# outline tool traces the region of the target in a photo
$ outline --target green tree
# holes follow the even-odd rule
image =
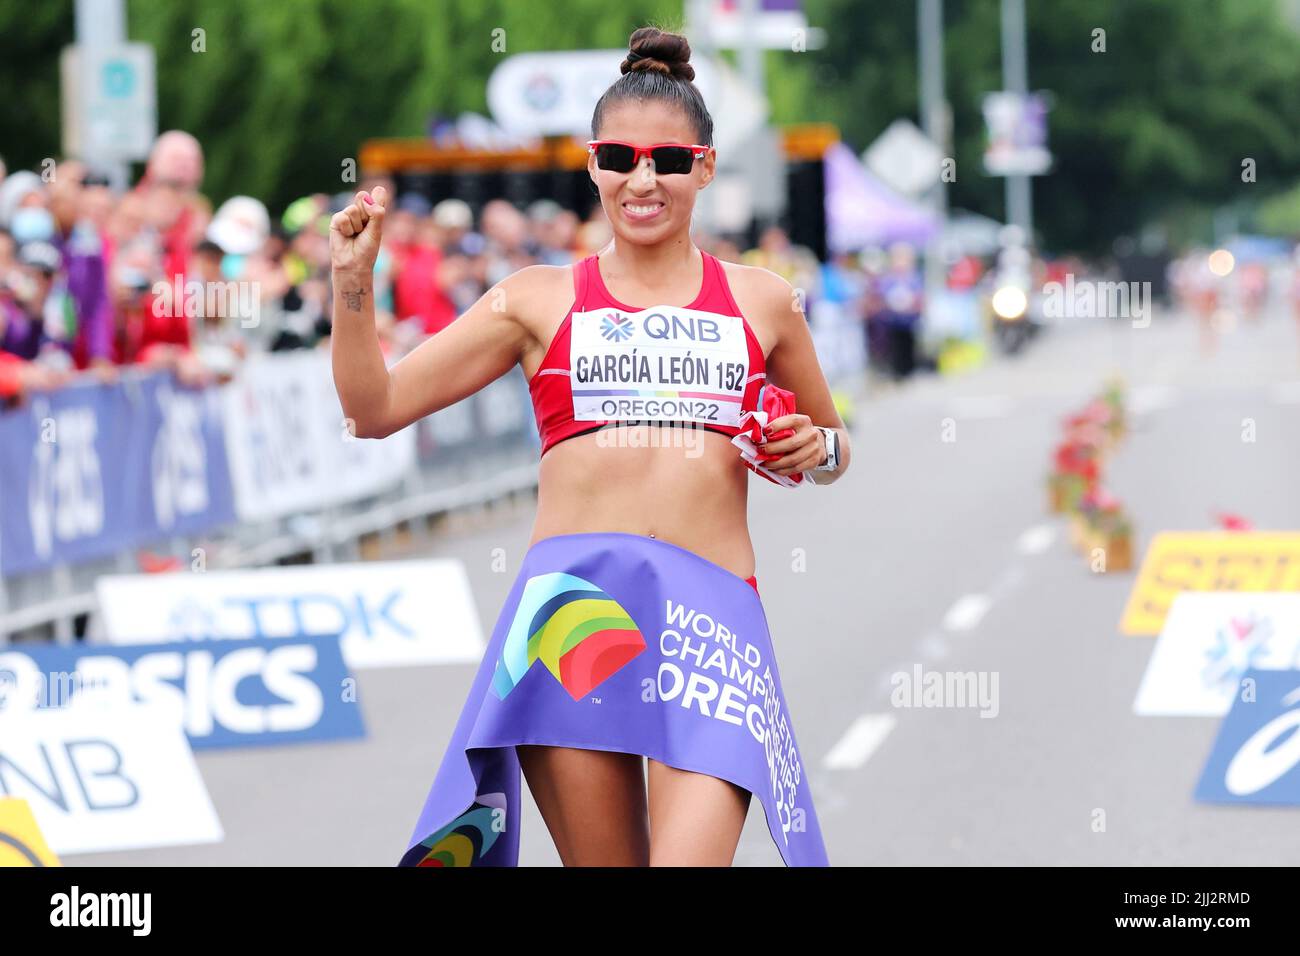
[[[128,0],[129,37],[153,44],[158,60],[159,127],[188,129],[203,142],[207,159],[205,190],[216,202],[236,192],[256,195],[275,211],[300,194],[344,189],[341,164],[369,137],[423,135],[431,116],[486,110],[486,80],[503,54],[492,51],[493,36],[505,36],[505,53],[621,46],[640,25],[681,26],[682,0],[237,0]],[[1048,138],[1056,166],[1034,182],[1035,221],[1049,248],[1095,250],[1153,220],[1200,221],[1211,207],[1260,203],[1300,180],[1300,38],[1272,0],[1027,0],[1030,86],[1052,93]],[[766,55],[773,114],[778,122],[832,121],[859,151],[896,117],[917,115],[915,0],[804,0],[810,22],[828,32],[827,48],[801,53],[773,51]],[[73,0],[0,0],[0,89],[11,91],[0,110],[0,150],[12,168],[31,167],[60,151],[58,52],[73,40]],[[952,204],[1003,217],[1003,182],[983,174],[982,96],[1001,87],[999,0],[944,0],[947,95],[952,105],[957,178],[950,193]],[[1257,182],[1242,182],[1244,159],[1253,159]],[[1096,29],[1105,30],[1106,52],[1093,52]]]
[[[217,202],[235,193],[254,195],[276,210],[306,192],[343,190],[342,161],[357,157],[360,144],[371,137],[423,135],[433,115],[455,116],[466,109],[486,113],[486,80],[503,56],[518,52],[624,46],[632,30],[649,23],[681,28],[681,0],[650,0],[613,4],[603,0],[564,0],[562,7],[530,0],[128,0],[129,39],[149,43],[156,49],[159,129],[178,128],[193,132],[205,146],[205,192]],[[5,90],[16,90],[0,114],[0,142],[11,168],[31,167],[60,151],[58,54],[74,37],[73,0],[50,0],[30,6],[17,0],[0,0],[0,76]],[[494,38],[504,39],[504,52],[493,51]]]
[[[1029,87],[1052,93],[1048,142],[1056,161],[1050,175],[1034,179],[1035,222],[1050,247],[1100,250],[1114,238],[1181,206],[1258,200],[1293,183],[1300,169],[1300,37],[1271,0],[1027,0]],[[777,119],[836,121],[848,143],[860,151],[897,116],[917,117],[916,14],[914,2],[861,4],[860,0],[805,0],[810,22],[828,28],[825,50],[773,56],[772,83],[801,89],[799,101],[776,97]],[[946,90],[953,109],[957,179],[950,192],[952,203],[1003,218],[1003,182],[983,174],[982,95],[1001,88],[999,0],[944,0]],[[1257,183],[1242,182],[1242,159],[1255,159]],[[1106,52],[1093,52],[1095,29],[1105,30]]]

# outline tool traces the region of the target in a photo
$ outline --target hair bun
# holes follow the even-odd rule
[[[632,72],[657,72],[687,82],[694,81],[695,72],[690,63],[690,47],[687,38],[682,35],[663,31],[653,27],[643,27],[633,32],[629,40],[629,54],[619,67],[622,74]]]

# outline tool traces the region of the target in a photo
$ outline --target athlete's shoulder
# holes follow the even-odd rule
[[[571,287],[572,281],[572,269],[578,267],[576,262],[573,266],[567,265],[532,264],[517,270],[501,280],[500,284],[513,290],[541,292],[563,285]]]
[[[495,287],[506,297],[505,309],[513,315],[526,318],[531,315],[545,318],[553,314],[557,308],[562,312],[574,299],[573,269],[578,266],[561,265],[533,264],[519,269],[502,279]]]

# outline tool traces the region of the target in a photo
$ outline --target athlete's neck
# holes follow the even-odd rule
[[[702,280],[703,257],[687,236],[649,245],[622,242],[615,236],[608,250],[600,254],[602,276],[607,283],[611,280],[625,287],[648,292],[669,291],[689,287],[693,291],[699,287]]]

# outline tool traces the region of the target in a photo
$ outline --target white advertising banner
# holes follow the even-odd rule
[[[1134,712],[1141,715],[1219,716],[1227,714],[1236,695],[1242,691],[1241,678],[1248,669],[1281,670],[1300,668],[1300,594],[1265,592],[1183,592],[1175,598],[1149,661],[1134,704]]]
[[[380,440],[356,438],[346,422],[335,389],[328,354],[316,350],[255,356],[246,361],[235,381],[223,388],[225,438],[237,513],[242,520],[262,520],[328,506],[377,493],[399,483],[415,462],[415,433],[410,427]]]
[[[179,721],[153,705],[125,704],[111,708],[57,707],[48,709],[0,708],[0,795],[26,800],[49,846],[59,855],[217,842],[225,836]]]
[[[251,570],[184,571],[162,574],[101,576],[96,583],[104,637],[111,643],[127,644],[212,638],[273,638],[340,634],[344,661],[350,669],[478,661],[486,645],[465,569],[460,560],[440,559],[273,567]]]

